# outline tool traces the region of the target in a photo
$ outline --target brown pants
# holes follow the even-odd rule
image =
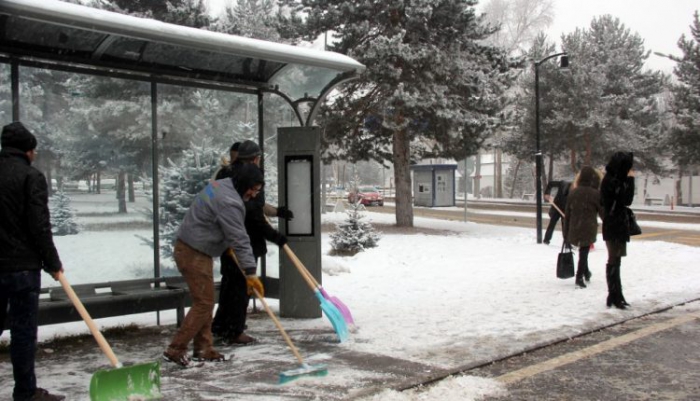
[[[194,353],[206,352],[213,349],[213,341],[211,329],[212,323],[212,316],[215,303],[215,296],[213,276],[213,258],[196,250],[178,239],[174,248],[174,258],[178,269],[187,282],[192,300],[192,305],[187,313],[181,326],[176,333],[169,346],[170,352],[186,353],[190,341],[194,340]]]

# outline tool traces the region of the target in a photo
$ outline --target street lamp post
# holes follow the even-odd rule
[[[535,154],[536,170],[536,221],[537,241],[538,245],[542,243],[542,162],[542,154],[540,144],[540,113],[539,90],[539,65],[546,61],[556,57],[561,56],[560,63],[560,68],[568,68],[568,55],[565,51],[547,56],[534,64],[535,72],[535,97],[536,103],[535,107],[536,127],[536,150]]]

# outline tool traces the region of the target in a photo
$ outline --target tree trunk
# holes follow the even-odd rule
[[[495,198],[503,198],[502,174],[502,153],[501,149],[496,149],[495,178]]]
[[[512,199],[514,195],[515,187],[516,186],[519,169],[521,165],[522,162],[519,158],[515,167],[511,189],[509,198]]]
[[[126,187],[125,183],[126,179],[126,173],[122,170],[120,170],[117,180],[117,188],[118,209],[118,213],[123,214],[127,213],[126,200]]]
[[[128,186],[128,200],[131,204],[135,202],[135,195],[134,180],[132,172],[127,174]]]
[[[413,227],[413,218],[412,197],[410,171],[410,140],[408,134],[404,131],[398,131],[393,133],[394,178],[396,189],[395,203],[396,205],[396,218],[397,226],[402,227]]]
[[[679,166],[678,171],[678,178],[675,184],[676,200],[675,204],[678,205],[682,205],[683,201],[683,197],[681,184],[683,176],[683,168]]]
[[[480,199],[481,197],[480,185],[481,173],[481,154],[477,153],[475,161],[475,167],[474,184],[473,191],[475,198]]]

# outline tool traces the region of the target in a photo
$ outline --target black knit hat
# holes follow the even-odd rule
[[[246,140],[239,145],[238,152],[238,159],[247,159],[255,157],[261,155],[261,148],[255,142],[250,140]]]
[[[235,188],[241,197],[250,189],[251,189],[258,185],[264,185],[264,176],[262,170],[256,165],[251,163],[247,163],[241,165],[237,170],[236,175],[232,178]]]
[[[231,151],[235,151],[237,152],[241,144],[241,142],[235,142],[231,145],[230,150]]]
[[[21,122],[14,122],[3,127],[0,142],[3,149],[8,148],[14,148],[26,152],[35,149],[37,146],[37,141],[34,135],[27,129],[24,126]]]

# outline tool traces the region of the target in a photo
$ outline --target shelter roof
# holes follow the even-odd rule
[[[61,64],[78,65],[153,77],[166,77],[192,81],[224,83],[252,89],[276,87],[293,101],[307,97],[316,98],[336,82],[345,80],[362,72],[366,67],[350,57],[336,53],[247,38],[156,21],[54,0],[0,0],[0,52],[21,59],[47,60]]]

